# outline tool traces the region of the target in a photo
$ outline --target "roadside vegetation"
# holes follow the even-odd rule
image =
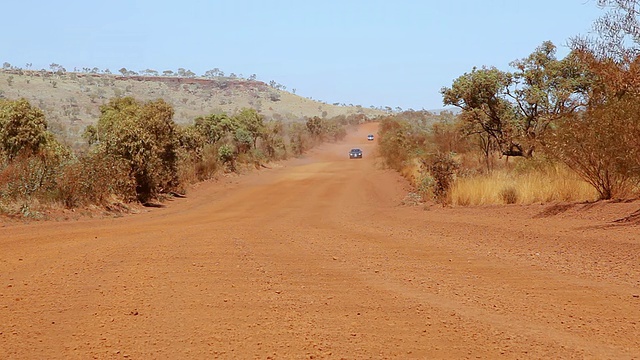
[[[570,39],[572,50],[564,59],[557,59],[555,45],[545,41],[527,57],[513,61],[510,72],[487,66],[475,68],[454,80],[451,86],[442,88],[443,102],[459,109],[459,113],[421,114],[406,112],[387,116],[380,126],[380,151],[387,165],[401,172],[413,182],[424,199],[444,204],[464,205],[530,203],[564,201],[588,201],[637,197],[640,192],[640,27],[640,2],[636,0],[599,0],[598,5],[607,11],[594,25],[595,36]]]
[[[267,120],[254,109],[244,108],[233,114],[217,113],[197,117],[190,125],[180,126],[173,121],[174,109],[162,99],[151,101],[139,101],[132,97],[117,97],[100,107],[100,116],[97,124],[86,127],[83,135],[89,146],[82,151],[75,151],[58,141],[50,132],[43,112],[24,99],[12,100],[0,99],[0,213],[28,217],[38,217],[53,209],[71,209],[95,206],[111,209],[121,209],[131,203],[154,204],[169,196],[179,196],[185,193],[189,185],[227,173],[241,172],[250,168],[261,168],[271,162],[298,156],[321,142],[341,140],[346,135],[347,127],[367,120],[362,114],[329,118],[311,117],[301,122],[287,123],[280,120]]]

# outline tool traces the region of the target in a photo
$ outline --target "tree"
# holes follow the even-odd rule
[[[264,122],[264,117],[255,110],[254,109],[244,108],[239,113],[234,116],[238,123],[248,131],[252,139],[254,149],[256,147],[257,139],[263,135],[265,129]]]
[[[157,76],[159,75],[158,71],[151,69],[146,69],[139,72],[142,74],[148,76]]]
[[[126,161],[130,169],[130,175],[136,184],[136,193],[140,201],[147,201],[162,192],[170,191],[178,186],[177,167],[177,149],[179,144],[178,131],[173,119],[174,112],[171,106],[162,100],[141,103],[130,97],[112,99],[108,104],[101,106],[101,113],[96,130],[100,140],[97,144],[97,150],[107,155]]]
[[[512,82],[512,76],[493,67],[489,68],[484,67],[480,69],[473,68],[471,73],[466,73],[455,80],[451,88],[445,88],[441,90],[444,104],[457,106],[463,110],[461,115],[465,121],[485,132],[498,143],[503,154],[509,156],[520,156],[525,155],[522,147],[512,135],[516,132],[515,122],[516,114],[513,105],[505,98],[508,88]]]
[[[227,134],[233,133],[240,126],[236,121],[225,114],[211,114],[211,115],[199,117],[195,119],[194,126],[198,133],[202,135],[208,144],[215,144],[223,138]]]
[[[563,116],[577,110],[586,105],[587,94],[591,86],[592,79],[588,70],[573,53],[560,61],[555,57],[556,47],[547,40],[526,58],[514,61],[510,65],[517,70],[512,73],[504,72],[494,68],[473,69],[471,73],[462,76],[455,80],[452,87],[441,89],[444,104],[457,106],[463,110],[462,118],[479,128],[495,141],[503,155],[532,157],[537,145],[541,142],[553,123]]]
[[[204,73],[203,77],[211,79],[217,76],[219,69],[214,69],[212,70],[208,70]]]
[[[637,16],[640,14],[640,0],[597,0],[597,6],[603,9],[607,9],[604,15],[597,19],[592,26],[596,36],[578,36],[570,40],[573,49],[584,50],[594,55],[598,59],[610,59],[618,63],[627,62],[636,58],[640,53],[640,21]]]
[[[311,118],[308,118],[306,122],[306,126],[310,134],[314,137],[320,137],[324,130],[324,120],[319,117],[315,116]]]
[[[512,98],[517,107],[521,140],[528,150],[527,156],[531,156],[537,144],[548,130],[552,124],[564,115],[569,114],[586,105],[587,93],[591,86],[592,79],[587,69],[573,53],[561,60],[556,59],[556,47],[550,41],[546,41],[526,58],[512,62],[511,66],[517,69],[513,74],[513,88],[507,88],[507,95]]]
[[[22,99],[14,101],[4,100],[0,99],[0,153],[3,153],[10,161],[22,152],[28,155],[32,155],[38,152],[42,149],[50,142],[54,141],[52,136],[47,130],[47,125],[44,114],[41,110],[32,106],[26,99]]]
[[[247,153],[252,147],[252,142],[255,149],[255,141],[250,131],[248,131],[245,127],[241,126],[234,131],[233,138],[238,153]]]
[[[195,76],[195,73],[190,70],[185,69],[183,68],[179,68],[177,72],[177,75],[181,77],[185,77],[190,78]]]

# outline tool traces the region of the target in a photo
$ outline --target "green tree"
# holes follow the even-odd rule
[[[106,154],[126,161],[130,168],[130,175],[136,184],[136,193],[140,201],[147,201],[160,193],[174,190],[178,184],[177,171],[177,148],[179,144],[179,133],[173,119],[174,111],[171,106],[162,100],[141,103],[130,97],[112,99],[109,103],[100,107],[101,114],[95,131],[99,138],[98,149]]]
[[[263,135],[265,128],[264,121],[264,117],[255,110],[248,108],[243,108],[239,113],[234,116],[234,118],[240,126],[245,128],[248,132],[252,138],[253,148],[256,148],[257,139]]]
[[[527,150],[527,156],[531,156],[537,144],[555,121],[564,115],[569,114],[586,105],[587,92],[590,88],[592,79],[586,68],[573,53],[561,60],[556,59],[556,48],[551,41],[546,41],[526,58],[510,63],[517,71],[513,73],[513,86],[507,89],[507,94],[517,106],[519,135]]]
[[[52,136],[47,130],[47,123],[43,112],[39,109],[32,106],[26,99],[22,99],[14,101],[0,99],[0,149],[10,161],[20,153],[35,154],[46,146],[48,142],[54,141]]]
[[[195,119],[194,126],[198,133],[200,133],[208,144],[215,144],[228,134],[233,133],[239,126],[238,122],[234,119],[223,113],[224,114],[213,114],[206,116],[199,117]]]
[[[239,127],[235,130],[233,139],[237,149],[238,153],[247,153],[251,149],[252,145],[252,137],[250,132],[244,127]]]
[[[497,145],[503,155],[531,157],[535,149],[555,121],[585,105],[592,78],[586,68],[573,53],[560,61],[555,57],[556,47],[548,41],[539,46],[529,57],[510,63],[517,70],[512,73],[500,71],[494,67],[474,68],[471,73],[467,73],[456,79],[451,88],[442,88],[444,105],[453,105],[462,109],[461,117],[468,123],[486,133]]]
[[[513,137],[516,132],[516,110],[511,102],[506,99],[507,89],[512,83],[512,74],[500,71],[494,67],[488,68],[484,67],[480,69],[473,68],[471,73],[466,73],[455,80],[451,88],[445,88],[441,90],[444,104],[456,106],[462,109],[462,116],[465,121],[485,132],[499,144],[502,154],[510,156],[524,156],[522,145]]]

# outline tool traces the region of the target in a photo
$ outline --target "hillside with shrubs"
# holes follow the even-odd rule
[[[110,209],[125,209],[129,203],[155,204],[168,196],[182,196],[190,184],[212,178],[224,173],[235,172],[300,155],[320,142],[340,140],[346,136],[348,127],[369,120],[364,114],[343,115],[330,118],[313,117],[295,122],[287,122],[280,119],[267,119],[255,109],[244,108],[232,113],[213,113],[199,116],[189,125],[180,125],[174,121],[175,109],[163,99],[144,101],[131,97],[115,97],[100,107],[100,114],[96,123],[85,128],[82,135],[88,146],[83,151],[77,151],[64,144],[49,131],[45,113],[26,99],[10,100],[0,98],[0,214],[33,218],[43,218],[50,209],[73,209],[94,206]]]
[[[253,109],[268,119],[296,122],[315,116],[327,118],[360,114],[371,117],[386,113],[390,108],[375,108],[343,103],[329,103],[296,95],[297,91],[275,81],[264,82],[257,80],[257,76],[253,74],[245,78],[242,74],[226,73],[217,68],[198,75],[187,69],[158,71],[150,69],[134,71],[123,68],[114,74],[110,69],[87,68],[68,69],[59,64],[53,63],[46,69],[35,70],[31,64],[17,65],[4,62],[0,71],[0,98],[15,100],[23,98],[44,112],[49,129],[61,141],[75,149],[81,149],[87,145],[81,136],[87,126],[96,124],[100,115],[100,107],[114,98],[133,97],[141,101],[151,101],[162,99],[174,109],[174,121],[181,126],[191,124],[195,118],[204,114],[231,114],[246,108]]]

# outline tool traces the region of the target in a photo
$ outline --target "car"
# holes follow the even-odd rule
[[[368,141],[372,141],[374,140],[374,136],[373,134],[369,134],[367,137]]]
[[[349,154],[349,158],[352,159],[356,159],[360,158],[361,159],[363,155],[362,150],[358,148],[354,148],[350,150]]]

